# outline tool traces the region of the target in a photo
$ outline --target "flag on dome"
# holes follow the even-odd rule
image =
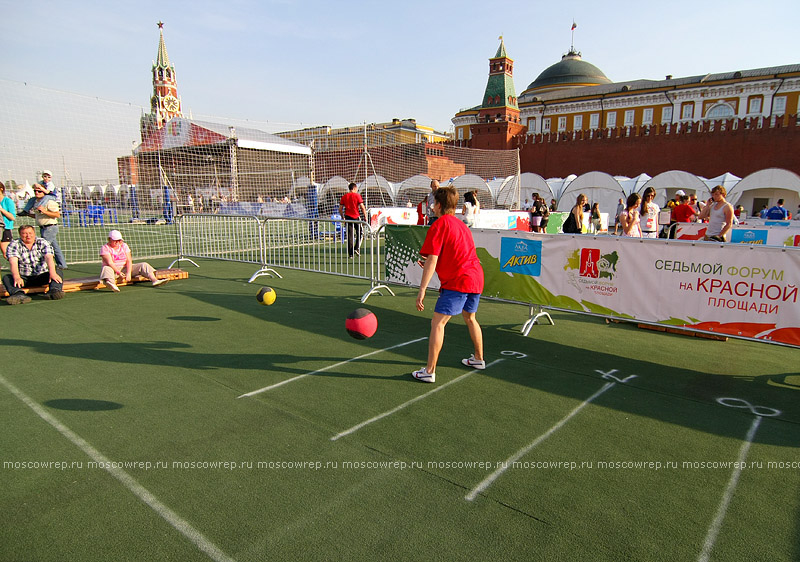
[[[571,30],[575,30],[577,28],[577,24],[573,21],[571,28]]]

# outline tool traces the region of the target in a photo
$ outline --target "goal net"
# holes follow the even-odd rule
[[[377,125],[364,125],[334,129],[328,126],[302,130],[285,123],[263,123],[210,116],[176,117],[159,127],[148,126],[149,108],[142,105],[113,101],[0,79],[0,173],[8,194],[22,210],[44,170],[50,171],[62,212],[58,240],[68,263],[99,262],[99,249],[112,228],[120,230],[137,258],[176,256],[176,215],[195,213],[279,217],[329,218],[337,214],[339,201],[351,181],[357,183],[368,207],[416,207],[429,192],[431,178],[456,187],[460,194],[475,190],[482,208],[511,207],[519,204],[519,152],[468,149],[427,140],[424,134],[410,139]],[[15,226],[34,222],[29,218],[19,218]]]

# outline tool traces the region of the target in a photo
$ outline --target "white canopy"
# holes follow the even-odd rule
[[[668,200],[673,198],[677,190],[683,190],[686,194],[697,193],[701,200],[708,199],[704,195],[708,193],[706,184],[697,176],[688,172],[680,170],[670,170],[656,175],[642,186],[642,192],[648,187],[653,187],[657,191],[656,201],[661,207],[665,206]]]
[[[617,209],[618,199],[625,196],[622,186],[614,177],[604,172],[592,171],[579,176],[567,186],[558,205],[558,211],[569,211],[575,204],[578,195],[582,193],[586,195],[590,204],[599,203],[600,212],[613,212]]]

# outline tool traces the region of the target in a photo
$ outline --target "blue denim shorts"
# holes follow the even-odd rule
[[[460,314],[463,312],[473,313],[477,312],[480,298],[480,293],[464,293],[457,291],[442,289],[438,298],[435,308],[435,312],[446,315],[453,316]]]

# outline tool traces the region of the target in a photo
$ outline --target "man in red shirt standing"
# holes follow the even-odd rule
[[[452,316],[461,313],[466,323],[475,351],[469,358],[461,360],[464,365],[477,369],[485,369],[481,328],[475,317],[484,283],[484,276],[470,230],[461,220],[454,216],[459,196],[455,187],[437,188],[434,194],[434,209],[437,219],[429,228],[420,253],[425,259],[421,283],[416,301],[417,310],[423,311],[426,291],[435,271],[440,281],[440,291],[431,324],[427,365],[411,374],[415,379],[430,383],[435,382],[435,369],[443,343],[445,326]]]
[[[366,208],[362,197],[357,191],[357,185],[351,182],[348,187],[349,191],[343,195],[340,201],[340,215],[347,221],[360,221],[360,212],[363,212],[364,219],[368,220]],[[361,229],[360,225],[356,222],[346,222],[348,250],[348,257],[353,259],[354,253],[360,256]]]

